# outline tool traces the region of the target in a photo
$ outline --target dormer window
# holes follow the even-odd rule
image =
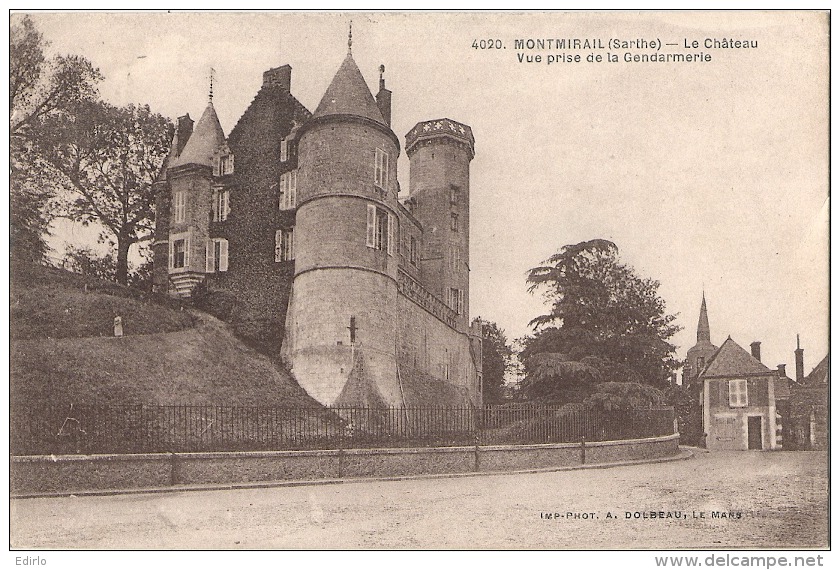
[[[231,174],[234,172],[234,157],[232,153],[227,153],[221,155],[219,159],[219,165],[217,175],[220,176]]]

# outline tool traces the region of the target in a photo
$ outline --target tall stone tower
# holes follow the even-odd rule
[[[469,126],[446,118],[418,123],[406,136],[406,151],[410,161],[410,194],[413,214],[422,224],[424,231],[423,248],[421,254],[421,278],[425,287],[457,312],[457,330],[464,332],[468,329],[469,287],[469,211],[469,166],[474,154],[474,138]]]
[[[183,297],[189,297],[196,285],[204,280],[206,269],[206,244],[210,237],[209,228],[214,180],[214,167],[219,151],[225,144],[225,137],[211,99],[193,131],[190,116],[179,118],[165,172],[165,184],[158,186],[158,235],[167,235],[161,231],[164,227],[169,234],[166,242],[160,240],[155,243],[155,285],[158,290],[169,291]]]
[[[387,102],[376,102],[349,51],[312,116],[298,131],[297,214],[295,224],[295,267],[283,350],[301,387],[324,404],[341,404],[348,384],[353,385],[354,403],[401,405],[403,400],[397,378],[396,349],[397,278],[399,251],[397,161],[400,145],[380,107]]]

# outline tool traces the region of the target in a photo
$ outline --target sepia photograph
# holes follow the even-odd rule
[[[56,565],[68,551],[461,550],[628,552],[646,567],[824,566],[830,544],[829,264],[830,12],[813,10],[537,11],[9,11],[9,559],[17,566]]]

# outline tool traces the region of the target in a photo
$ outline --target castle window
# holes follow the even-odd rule
[[[277,230],[275,234],[275,262],[290,261],[294,259],[294,227],[284,230]]]
[[[220,272],[224,272],[228,270],[228,241],[225,239],[212,239],[207,241],[206,250],[206,271],[211,273]]]
[[[409,253],[410,263],[416,266],[418,261],[417,241],[414,236],[410,236]]]
[[[296,208],[296,179],[297,169],[281,174],[280,183],[280,189],[279,210],[288,210]]]
[[[456,245],[451,245],[450,248],[450,269],[453,271],[457,271],[460,266],[460,248]]]
[[[705,357],[701,356],[696,359],[696,363],[697,367],[696,370],[698,375],[702,372],[705,367]]]
[[[460,198],[460,188],[456,185],[451,185],[450,190],[450,205],[458,205]]]
[[[463,314],[464,308],[464,302],[463,291],[459,289],[455,288],[450,288],[449,293],[448,306],[453,310],[459,315]]]
[[[215,189],[213,193],[212,213],[213,221],[219,222],[227,220],[230,211],[229,206],[229,191],[222,189]]]
[[[177,191],[174,193],[173,206],[174,222],[179,223],[184,222],[186,209],[186,191]]]
[[[748,405],[747,390],[747,380],[745,379],[729,380],[729,403],[730,407],[745,407]]]
[[[389,167],[389,155],[384,150],[377,148],[375,152],[375,170],[374,185],[384,190],[387,188],[388,173]]]
[[[394,216],[385,210],[372,204],[368,204],[367,209],[367,220],[366,243],[367,247],[379,250],[387,251],[388,255],[394,255],[394,249],[395,237],[397,226]]]
[[[451,212],[451,230],[454,232],[458,232],[459,230],[458,214],[453,212],[452,214]]]
[[[280,144],[280,162],[288,162],[288,141],[284,139]]]
[[[219,157],[218,176],[222,176],[230,174],[234,172],[234,156],[231,154],[226,154]]]
[[[189,238],[188,234],[179,234],[177,235],[172,235],[170,239],[169,265],[170,269],[181,269],[189,267]]]

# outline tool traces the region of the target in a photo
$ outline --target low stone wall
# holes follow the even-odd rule
[[[314,480],[487,472],[570,467],[582,464],[598,464],[669,457],[678,454],[679,434],[669,436],[622,441],[579,444],[557,444],[457,447],[255,452],[68,456],[28,456],[11,458],[10,491],[12,495],[120,489],[157,488],[175,485],[222,484],[294,480]]]

